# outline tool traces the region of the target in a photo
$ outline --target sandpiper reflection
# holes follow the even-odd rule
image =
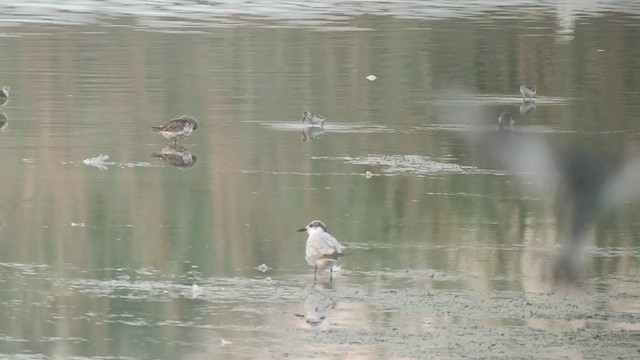
[[[167,146],[158,152],[155,152],[150,155],[153,157],[160,158],[172,166],[177,167],[183,169],[187,169],[192,167],[197,163],[197,158],[194,154],[193,156],[190,151],[184,147],[179,145],[170,145],[172,146]]]
[[[8,127],[8,118],[6,114],[4,113],[0,113],[0,131],[6,131]]]
[[[522,114],[531,114],[536,111],[536,102],[534,101],[524,101],[520,107],[519,109],[519,113]]]
[[[10,88],[9,86],[5,86],[0,89],[0,106],[3,106],[7,104],[9,100]]]
[[[321,127],[315,126],[310,126],[302,130],[302,140],[305,141],[310,140],[308,139],[314,140],[318,139],[321,137],[325,136],[326,134],[325,130]]]

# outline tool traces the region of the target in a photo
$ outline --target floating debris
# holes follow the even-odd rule
[[[358,157],[342,157],[334,159],[346,161],[348,163],[357,165],[378,166],[384,167],[383,172],[389,174],[404,174],[409,173],[421,175],[440,173],[460,173],[472,168],[464,167],[454,163],[442,162],[436,161],[429,157],[417,155],[369,155]]]
[[[377,79],[378,78],[374,75],[372,74],[366,77],[366,79],[370,81],[373,81]]]
[[[370,171],[366,171],[365,176],[366,179],[370,179],[373,175]]]
[[[87,165],[95,167],[101,170],[107,170],[109,165],[115,165],[115,162],[109,162],[105,161],[108,160],[110,156],[103,154],[97,156],[92,158],[88,158],[82,161],[86,165]]]
[[[80,223],[71,222],[71,226],[74,227],[84,227],[86,226],[84,222]]]
[[[232,344],[232,342],[230,341],[224,340],[226,339],[221,339],[220,344],[221,342],[221,346],[224,346]]]
[[[83,160],[83,164],[91,166],[96,167],[101,170],[107,170],[109,166],[118,166],[121,168],[144,167],[161,167],[161,165],[152,165],[147,162],[138,162],[120,163],[108,161],[109,155],[102,154],[97,156]],[[67,164],[73,164],[71,161]]]
[[[203,291],[201,287],[194,283],[191,288],[191,294],[193,300],[201,295],[202,295]]]
[[[254,268],[261,272],[264,273],[271,269],[264,263]]]

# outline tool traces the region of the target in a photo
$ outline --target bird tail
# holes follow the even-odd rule
[[[158,132],[162,130],[162,127],[160,126],[152,126],[151,128],[154,132]]]

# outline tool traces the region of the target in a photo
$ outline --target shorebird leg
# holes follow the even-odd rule
[[[315,265],[314,268],[314,282],[317,281],[317,277],[316,275],[317,269],[317,265]]]
[[[330,282],[332,282],[332,270],[333,266],[331,264],[330,269]]]

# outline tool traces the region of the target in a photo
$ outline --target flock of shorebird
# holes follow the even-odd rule
[[[321,220],[315,220],[297,231],[302,232],[308,232],[308,237],[306,243],[305,259],[308,264],[314,267],[314,280],[317,280],[317,270],[330,267],[330,281],[332,280],[333,266],[343,254],[343,246],[329,233],[326,225]],[[165,125],[151,127],[153,131],[158,133],[166,139],[171,140],[177,145],[177,140],[189,137],[199,127],[196,119],[188,115],[183,115],[168,121]],[[319,125],[323,129],[327,117],[304,110],[302,122],[306,121],[313,125]],[[515,123],[515,116],[508,112],[503,112],[498,119],[499,130],[509,130]],[[534,101],[537,90],[534,85],[521,85],[520,89],[523,99],[523,103]],[[10,87],[5,85],[0,92],[0,106],[4,105],[9,101]],[[6,127],[7,119],[5,113],[0,113],[0,128]],[[304,131],[302,140],[307,140]]]
[[[306,244],[306,254],[305,259],[309,265],[314,266],[314,282],[317,278],[317,270],[330,267],[330,281],[332,280],[333,270],[333,265],[343,254],[343,248],[339,242],[329,233],[325,224],[319,220],[315,220],[297,231],[308,233],[308,238]],[[151,127],[153,131],[158,133],[168,140],[173,140],[176,146],[177,140],[189,137],[198,127],[198,123],[196,119],[188,115],[184,115],[171,120],[164,125]],[[306,121],[313,125],[318,125],[322,128],[327,117],[306,111],[303,114],[302,122]]]

